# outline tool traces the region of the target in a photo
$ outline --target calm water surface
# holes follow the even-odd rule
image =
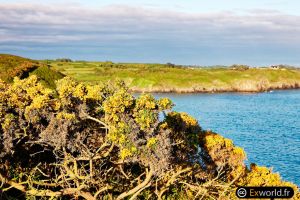
[[[288,90],[284,91],[276,91],[269,93],[246,94],[238,93],[208,94],[155,94],[156,97],[170,97],[176,105],[174,110],[187,112],[199,120],[199,124],[205,129],[210,129],[224,136],[233,140],[235,144],[244,148],[247,154],[248,159],[247,163],[255,163],[269,167],[273,167],[273,171],[280,173],[284,180],[291,181],[300,186],[300,90]]]

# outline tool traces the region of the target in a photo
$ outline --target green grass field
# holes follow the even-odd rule
[[[52,67],[66,75],[70,76],[79,81],[92,82],[97,82],[120,79],[125,81],[132,91],[139,92],[222,92],[231,91],[252,92],[263,91],[273,89],[277,89],[296,88],[300,87],[300,70],[284,68],[280,69],[262,68],[236,69],[221,67],[210,68],[202,67],[187,67],[173,66],[161,64],[146,64],[124,63],[100,62],[86,62],[82,61],[72,62],[67,62],[47,61]]]

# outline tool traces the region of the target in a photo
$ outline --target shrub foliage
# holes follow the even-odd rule
[[[235,199],[235,187],[242,185],[268,186],[277,185],[289,185],[297,189],[295,185],[281,181],[279,174],[273,174],[270,169],[253,165],[248,169],[244,163],[246,156],[244,150],[234,146],[232,141],[212,132],[202,130],[197,121],[186,113],[179,113],[172,110],[172,102],[166,98],[157,100],[149,94],[143,94],[136,98],[129,93],[124,83],[120,82],[112,84],[92,85],[76,82],[67,76],[57,82],[55,89],[48,89],[43,86],[35,75],[23,80],[15,78],[12,84],[0,83],[0,159],[0,184],[2,199],[86,199],[90,200],[99,199],[177,199]],[[165,116],[163,120],[159,119],[160,112]]]

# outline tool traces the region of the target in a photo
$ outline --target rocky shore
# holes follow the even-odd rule
[[[213,93],[236,92],[263,92],[275,90],[299,89],[300,89],[300,80],[298,81],[284,81],[280,82],[270,83],[266,81],[258,81],[260,82],[249,80],[245,80],[243,81],[238,81],[234,83],[236,84],[230,85],[224,85],[220,86],[216,85],[208,87],[199,85],[198,86],[184,87],[176,87],[178,88],[172,87],[145,87],[147,88],[131,87],[130,90],[131,92],[144,93],[142,92],[151,93]]]

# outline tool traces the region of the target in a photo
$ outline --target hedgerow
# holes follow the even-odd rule
[[[185,113],[179,113],[172,110],[173,103],[167,98],[157,100],[152,95],[143,94],[138,97],[132,96],[122,81],[113,84],[93,85],[79,83],[68,77],[57,81],[55,89],[51,89],[44,87],[35,75],[22,80],[16,77],[11,85],[0,81],[0,138],[0,164],[1,194],[3,199],[123,199],[235,199],[235,188],[246,185],[265,186],[290,185],[298,192],[297,186],[281,180],[279,175],[271,172],[268,168],[252,165],[249,170],[244,163],[246,155],[242,148],[234,146],[232,141],[212,132],[201,129],[198,121]],[[160,120],[160,113],[164,114],[164,119]]]

